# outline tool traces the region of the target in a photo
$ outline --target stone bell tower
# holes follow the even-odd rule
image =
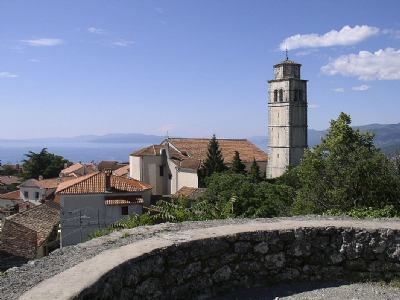
[[[286,171],[289,166],[295,166],[299,164],[304,154],[304,150],[307,146],[307,80],[302,80],[300,74],[301,65],[293,61],[289,60],[286,53],[286,59],[278,64],[274,65],[274,79],[269,81],[268,96],[268,133],[269,141],[268,148],[269,156],[267,170],[267,177],[272,178],[279,177]]]

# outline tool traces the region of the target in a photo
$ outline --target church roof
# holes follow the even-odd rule
[[[224,159],[226,163],[231,163],[236,150],[238,151],[243,162],[252,162],[254,158],[257,161],[267,161],[267,154],[249,141],[245,139],[217,139]],[[198,138],[170,138],[165,141],[168,142],[180,152],[192,160],[205,161],[207,157],[208,146],[210,139]]]

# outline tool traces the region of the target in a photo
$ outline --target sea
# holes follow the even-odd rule
[[[121,162],[128,162],[130,153],[143,147],[147,146],[147,144],[137,143],[105,143],[83,142],[49,142],[45,143],[31,142],[7,142],[0,142],[0,161],[2,164],[11,163],[19,163],[24,159],[26,154],[30,151],[37,153],[41,151],[43,148],[47,148],[49,152],[59,155],[73,162],[83,162],[88,163],[93,161],[98,162],[102,160],[113,160]]]

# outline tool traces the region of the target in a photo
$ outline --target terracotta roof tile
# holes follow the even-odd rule
[[[240,157],[242,161],[250,163],[254,159],[257,161],[267,161],[267,154],[249,141],[245,139],[217,139],[224,159],[226,163],[231,163],[236,150],[240,153]],[[166,140],[181,152],[193,159],[196,159],[202,161],[206,160],[207,156],[208,146],[210,139],[190,138],[171,138]]]
[[[112,198],[108,199],[107,197],[104,204],[108,206],[117,205],[125,205],[138,204],[142,204],[144,201],[142,197],[135,197],[129,196],[131,197]]]
[[[147,147],[146,147],[133,152],[132,154],[131,152],[131,156],[141,156],[152,155],[156,156],[161,154],[160,151],[162,147],[162,145],[152,145]]]
[[[73,173],[79,170],[84,167],[81,163],[76,163],[62,170],[60,173],[64,175],[69,175],[67,174]]]
[[[91,194],[106,193],[106,174],[102,172],[98,172],[86,175],[66,182],[59,185],[56,191],[56,194]],[[125,192],[135,192],[147,190],[152,189],[151,185],[144,183],[134,179],[119,176],[111,175],[111,179],[110,181],[112,190],[118,192],[118,191]]]
[[[110,169],[113,171],[125,165],[115,161],[101,161],[98,165],[97,167],[99,171],[104,171]]]
[[[18,190],[10,192],[4,194],[0,194],[0,199],[15,201],[21,201],[20,195],[20,191]]]
[[[0,176],[0,184],[9,185],[13,184],[17,184],[20,183],[20,178],[15,176]]]
[[[124,166],[114,171],[113,172],[114,175],[119,176],[125,176],[129,174],[129,169],[130,169],[129,167],[131,166],[127,165],[125,166]]]
[[[36,206],[28,210],[21,213],[16,214],[9,217],[6,219],[15,223],[37,232],[38,236],[37,244],[38,246],[45,241],[49,234],[53,231],[54,227],[59,223],[60,219],[59,206],[52,202],[46,202],[46,203]]]
[[[20,186],[21,187],[35,187],[45,189],[56,189],[58,185],[62,183],[74,179],[70,177],[56,177],[58,178],[53,178],[40,180],[34,179],[29,179],[23,182]]]
[[[185,197],[192,200],[196,199],[202,195],[205,191],[207,189],[203,188],[197,188],[184,186],[180,189],[174,194],[173,193],[172,198],[176,199],[180,197]]]

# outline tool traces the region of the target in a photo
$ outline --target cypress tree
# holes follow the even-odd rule
[[[219,146],[218,140],[216,138],[215,133],[209,143],[208,148],[207,158],[204,163],[204,170],[205,176],[210,176],[214,173],[222,172],[226,170],[226,165],[224,164],[224,160],[220,149]]]
[[[231,169],[234,173],[243,174],[245,173],[245,166],[242,162],[240,158],[240,155],[238,151],[235,151],[235,153],[232,162],[232,167]]]
[[[260,170],[260,169],[254,157],[252,164],[250,168],[249,174],[248,174],[251,180],[255,183],[259,182],[261,181]]]

